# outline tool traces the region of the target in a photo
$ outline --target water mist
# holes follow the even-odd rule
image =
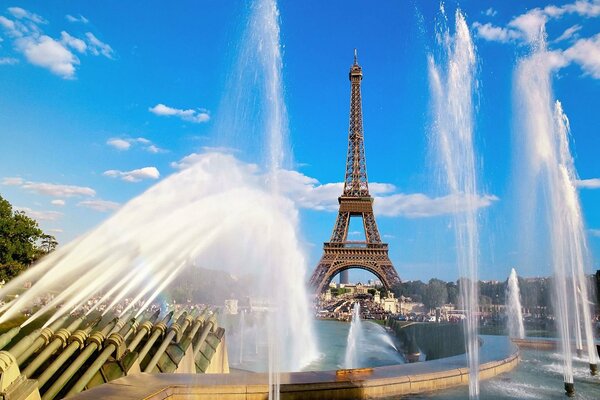
[[[360,303],[355,301],[353,309],[351,325],[347,339],[347,344],[344,361],[344,368],[359,368],[359,348],[360,342],[364,336],[363,332],[362,323],[360,317]]]
[[[200,267],[227,271],[235,275],[255,274],[259,283],[253,287],[252,298],[269,301],[269,315],[266,325],[269,344],[270,398],[279,398],[279,371],[297,371],[317,357],[309,306],[309,298],[304,286],[306,261],[299,245],[297,228],[298,212],[291,201],[280,195],[277,173],[292,156],[287,149],[287,116],[283,93],[282,66],[277,5],[274,0],[257,0],[250,5],[247,28],[242,36],[236,65],[221,105],[212,135],[217,145],[227,145],[226,137],[245,138],[235,143],[260,143],[261,166],[240,161],[228,153],[209,152],[188,156],[179,163],[180,171],[163,180],[126,204],[100,226],[46,257],[38,264],[0,290],[0,296],[18,292],[27,280],[35,284],[5,308],[0,321],[7,321],[47,292],[58,293],[43,309],[31,316],[26,324],[62,304],[48,323],[73,310],[100,294],[108,312],[125,298],[134,298],[123,314],[141,300],[146,306],[185,268]],[[253,149],[240,148],[243,157],[251,157]]]
[[[516,141],[518,145],[515,170],[519,171],[523,209],[524,215],[536,215],[536,209],[541,208],[546,212],[541,217],[545,223],[554,275],[554,307],[562,346],[564,383],[568,392],[573,390],[573,373],[571,340],[575,341],[576,348],[580,351],[586,346],[591,370],[595,373],[598,357],[593,338],[588,290],[585,278],[585,270],[588,258],[587,245],[579,199],[575,184],[577,177],[569,147],[569,124],[560,102],[554,101],[551,82],[553,53],[547,51],[543,28],[532,46],[531,54],[519,62],[515,71],[514,88],[515,108],[518,118]],[[525,221],[535,227],[536,221]]]
[[[477,336],[478,328],[477,314],[478,308],[478,240],[477,202],[478,195],[475,151],[473,141],[473,96],[477,86],[475,78],[476,60],[475,49],[467,23],[462,13],[458,9],[455,14],[455,31],[453,37],[445,25],[437,36],[441,54],[437,60],[433,56],[429,56],[429,76],[433,102],[434,125],[432,135],[432,141],[443,175],[446,188],[457,201],[454,214],[454,224],[458,267],[461,278],[461,301],[466,312],[465,327],[465,335],[469,373],[469,397],[476,398],[479,394],[479,345]],[[466,210],[457,203],[462,197],[468,204]],[[444,22],[446,18],[442,5],[441,11]]]
[[[509,337],[514,338],[523,339],[525,336],[525,332],[524,328],[519,286],[516,270],[512,268],[511,273],[508,279],[508,283],[506,291],[506,308],[507,322]]]

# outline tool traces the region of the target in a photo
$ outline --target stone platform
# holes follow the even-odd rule
[[[354,370],[281,373],[281,399],[346,399],[379,398],[424,393],[468,384],[469,377],[465,354],[432,361]],[[268,375],[264,373],[233,372],[228,374],[141,374],[123,377],[69,398],[74,400],[101,399],[139,400],[178,399],[268,399]],[[507,337],[493,336],[482,336],[482,345],[480,349],[480,379],[487,379],[515,368],[520,360],[518,350]]]

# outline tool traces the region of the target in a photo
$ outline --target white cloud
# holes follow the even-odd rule
[[[600,16],[600,1],[596,0],[588,1],[583,0],[579,0],[574,3],[568,4],[563,6],[565,11],[571,13],[575,13],[581,16],[588,17],[593,17]]]
[[[14,65],[18,63],[19,61],[18,59],[11,57],[0,57],[0,65]]]
[[[107,140],[106,144],[118,150],[128,150],[131,146],[131,145],[130,141],[123,139],[116,138],[112,138]]]
[[[375,198],[374,203],[375,212],[380,216],[418,218],[453,214],[457,212],[464,212],[468,210],[487,207],[499,199],[494,195],[484,195],[473,198],[451,195],[433,198],[421,193],[405,194],[390,194],[396,191],[395,185],[375,182],[369,184],[370,193]],[[294,201],[301,208],[325,211],[337,211],[339,206],[337,199],[343,191],[343,182],[321,184],[315,179],[296,171],[283,170],[277,175],[284,194]]]
[[[581,188],[592,189],[596,189],[600,188],[600,178],[591,178],[593,179],[588,179],[578,180],[575,182],[577,187]]]
[[[71,50],[75,51],[81,54],[103,55],[109,58],[113,58],[113,49],[107,44],[102,42],[91,32],[86,33],[85,40],[73,36],[62,30],[60,38],[54,38],[43,33],[39,25],[48,23],[43,18],[24,9],[17,7],[12,7],[7,10],[15,20],[0,15],[0,24],[7,32],[9,37],[13,38],[13,44],[16,51],[24,55],[29,63],[47,69],[64,79],[73,79],[78,65],[80,65],[80,60]]]
[[[82,40],[78,38],[72,36],[68,33],[62,30],[61,35],[61,41],[65,46],[70,47],[80,53],[85,53],[87,49],[87,47],[86,43]]]
[[[99,199],[95,200],[88,200],[77,203],[77,206],[88,208],[97,211],[101,212],[105,212],[117,209],[120,204],[112,201],[102,200]]]
[[[145,148],[146,150],[147,151],[154,154],[162,152],[164,152],[164,150],[160,148],[153,144],[151,144]]]
[[[62,199],[55,199],[51,201],[51,204],[57,206],[61,206],[59,207],[65,206],[66,202]]]
[[[154,154],[166,152],[166,150],[160,148],[154,144],[148,139],[141,137],[136,138],[111,138],[107,140],[106,144],[118,150],[124,151],[130,149],[134,145],[140,145],[146,151]]]
[[[1,183],[4,185],[11,186],[19,186],[23,184],[24,182],[24,180],[22,178],[18,177],[6,177],[4,178],[3,178]]]
[[[489,41],[507,42],[516,39],[520,37],[519,33],[513,30],[492,25],[491,23],[482,24],[478,22],[474,22],[473,26],[476,30],[477,36]]]
[[[487,16],[493,17],[493,16],[497,15],[497,11],[490,7],[486,10],[485,10],[484,14]]]
[[[401,216],[409,218],[417,218],[430,217],[460,213],[490,206],[499,199],[495,196],[491,195],[470,196],[460,195],[449,195],[433,198],[421,193],[414,193],[412,194],[397,194],[376,198],[374,204],[375,213],[382,216],[388,216],[392,217]]]
[[[41,24],[45,24],[48,22],[38,15],[30,12],[22,8],[18,7],[9,7],[8,10],[11,15],[18,19],[26,19],[30,20],[35,23]]]
[[[149,108],[149,111],[156,115],[161,116],[175,116],[183,120],[190,122],[196,123],[200,123],[209,121],[210,117],[208,110],[200,108],[196,109],[188,109],[186,110],[174,108],[167,106],[161,103],[159,103],[153,107]]]
[[[54,233],[62,233],[63,231],[63,229],[55,228],[51,229],[50,229],[47,231]]]
[[[88,187],[47,183],[35,182],[25,182],[20,186],[24,189],[39,194],[62,198],[65,197],[88,196],[92,197],[96,194],[95,190]]]
[[[63,214],[59,212],[55,211],[35,211],[30,208],[26,207],[14,207],[16,209],[23,212],[32,218],[36,220],[43,220],[54,221],[60,218]]]
[[[15,22],[3,16],[0,16],[0,25],[4,27],[12,36],[17,35],[19,35],[19,32],[17,31]]]
[[[80,60],[61,43],[46,35],[43,35],[38,38],[27,37],[20,38],[15,41],[17,47],[25,56],[30,63],[48,69],[53,73],[63,78],[68,79],[74,77],[76,65],[80,64]]]
[[[215,153],[230,154],[232,155],[240,152],[240,150],[236,148],[224,146],[201,146],[202,153],[192,153],[184,157],[180,160],[176,162],[171,162],[170,167],[177,169],[183,169],[188,167],[200,161],[204,157],[205,153]],[[257,168],[257,166],[253,164],[253,168]]]
[[[600,79],[600,33],[590,38],[577,40],[570,48],[566,49],[563,53],[567,60],[572,61],[580,65],[583,70],[594,78],[596,79]]]
[[[498,198],[492,195],[483,195],[471,197],[456,195],[450,195],[434,198],[421,193],[403,194],[394,193],[398,190],[393,184],[373,182],[369,184],[369,190],[374,199],[375,212],[381,216],[414,218],[431,217],[459,213],[492,205]],[[321,184],[318,180],[293,170],[278,170],[277,179],[281,192],[300,208],[322,211],[336,212],[339,208],[338,197],[343,193],[343,182]],[[197,163],[210,161],[210,152],[204,153],[193,153],[176,162],[172,163],[173,167],[181,169],[187,168]],[[264,182],[266,177],[260,175],[258,167],[254,164],[245,164],[249,174],[256,176],[259,180]]]
[[[106,171],[102,174],[109,177],[118,178],[128,182],[138,182],[144,179],[157,179],[160,177],[160,173],[156,167],[146,167],[129,171],[109,170]]]
[[[596,237],[600,237],[600,229],[590,229],[588,230],[591,235],[592,236]]]
[[[15,186],[19,186],[24,189],[38,194],[61,198],[79,196],[88,196],[93,197],[96,193],[92,188],[72,185],[67,185],[39,182],[26,181],[19,177],[7,177],[2,180],[2,185]]]
[[[527,40],[532,41],[537,38],[540,33],[541,28],[545,26],[548,16],[541,10],[536,8],[514,18],[508,25],[523,33]]]
[[[112,48],[107,44],[101,41],[93,34],[90,32],[88,32],[85,34],[88,40],[88,44],[90,52],[95,55],[100,55],[100,54],[112,60],[114,52]]]
[[[70,22],[79,22],[85,24],[86,24],[90,21],[88,19],[81,15],[78,16],[78,17],[68,14],[64,17]]]
[[[560,18],[567,14],[576,14],[582,17],[591,18],[600,16],[600,0],[578,0],[573,3],[566,4],[561,6],[549,5],[543,8],[534,8],[522,14],[515,17],[508,23],[507,27],[497,27],[488,23],[484,24],[476,22],[472,25],[477,29],[479,37],[488,40],[505,42],[514,39],[523,39],[531,41],[537,38],[541,30],[549,20]],[[562,33],[560,41],[570,37],[580,29],[571,26],[572,31]],[[486,10],[486,15],[489,15]]]
[[[570,38],[575,38],[578,36],[578,32],[582,29],[581,25],[576,24],[576,25],[570,27],[565,30],[559,37],[554,40],[554,42],[559,42],[565,40],[572,39]]]
[[[578,0],[572,3],[559,6],[549,5],[543,8],[535,8],[513,18],[506,27],[495,26],[489,23],[484,24],[477,22],[473,22],[473,27],[476,31],[478,36],[489,41],[508,42],[512,41],[523,42],[531,42],[538,38],[545,30],[545,26],[548,21],[559,18],[567,14],[574,14],[586,18],[600,17],[600,0]],[[579,39],[570,47],[565,50],[558,49],[547,52],[547,61],[551,68],[557,69],[562,68],[572,63],[578,64],[586,74],[596,79],[600,79],[600,32],[593,37]],[[577,23],[567,29],[551,43],[557,43],[567,40],[577,38],[583,26]]]

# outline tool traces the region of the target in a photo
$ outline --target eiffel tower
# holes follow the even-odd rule
[[[362,120],[361,91],[362,70],[357,61],[357,54],[355,49],[354,62],[350,69],[349,76],[351,84],[350,117],[347,160],[343,194],[338,198],[339,206],[339,211],[330,241],[324,243],[324,253],[309,282],[310,288],[317,294],[321,293],[328,285],[335,275],[353,268],[364,269],[376,275],[387,289],[401,281],[388,255],[388,244],[382,243],[373,212],[373,199],[369,193],[364,150],[364,137]],[[362,217],[365,236],[365,241],[348,241],[348,231],[351,217]]]

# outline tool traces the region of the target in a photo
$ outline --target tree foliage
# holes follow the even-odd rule
[[[438,279],[432,278],[428,283],[424,291],[422,298],[423,304],[429,309],[434,309],[443,305],[447,303],[448,297],[448,293],[447,286],[446,282],[442,281]]]
[[[39,227],[37,222],[20,211],[15,211],[10,203],[0,195],[0,280],[8,281],[16,276],[38,259],[54,250],[57,244],[56,239],[51,235],[45,234]]]

